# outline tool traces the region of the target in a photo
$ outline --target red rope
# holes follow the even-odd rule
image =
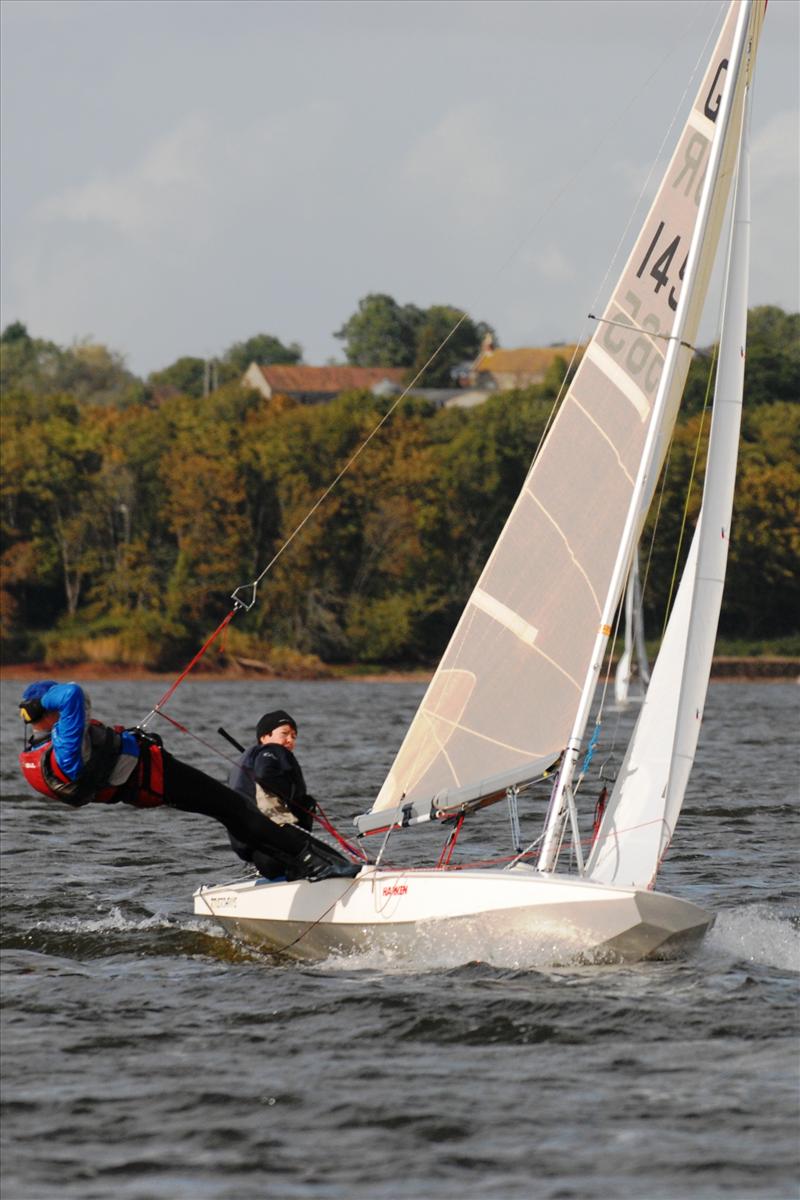
[[[153,713],[159,712],[162,706],[174,693],[182,682],[216,639],[228,625],[239,608],[236,605],[226,616],[171,686],[154,707]]]
[[[465,819],[463,813],[458,819],[456,824],[445,844],[436,865],[436,869],[443,869],[449,866],[456,843]]]
[[[158,715],[183,733],[191,737],[199,743],[232,763],[236,761],[191,731],[185,726],[162,710],[162,706],[168,701],[182,682],[216,639],[223,633],[238,610],[239,605],[235,605],[233,609],[228,613],[174,682],[157,703],[149,716]],[[364,862],[368,862],[368,857],[361,848],[354,846],[341,835],[317,803],[316,816],[326,831],[353,857]]]
[[[224,618],[154,708],[149,716],[158,715],[169,722],[179,730],[231,762],[235,761],[193,733],[179,722],[162,711],[162,706],[173,694],[213,643],[227,627],[240,607],[237,603]],[[531,855],[505,856],[493,859],[451,866],[451,860],[464,820],[463,813],[458,820],[439,857],[435,869],[468,869],[483,866],[489,866],[524,858]],[[317,803],[316,815],[326,831],[353,857],[365,862],[369,862],[368,855],[359,847],[355,847],[346,839],[339,832]],[[597,837],[602,812],[596,812],[594,826],[591,838],[581,839],[581,843],[593,845]],[[568,849],[571,843],[565,843],[563,849]]]
[[[591,845],[593,847],[599,833],[603,817],[606,809],[608,798],[608,789],[605,785],[601,791],[596,802],[593,821]]]
[[[233,765],[237,765],[238,760],[224,752],[201,737],[193,732],[174,718],[165,712],[160,710],[154,710],[154,714],[167,721],[178,730],[191,738],[209,750],[214,754],[225,759],[225,760]]]
[[[444,846],[434,869],[466,870],[500,865],[533,857],[538,851],[523,854],[507,855],[451,865],[452,855],[465,818],[462,814]],[[315,815],[327,832],[353,857],[366,863],[370,861],[368,855],[359,847],[353,845],[340,833],[318,803]],[[176,728],[234,765],[237,761],[195,734],[162,710],[156,713]],[[596,840],[600,822],[596,822],[591,836],[579,839],[583,848],[591,848]],[[391,870],[422,871],[432,869],[427,866],[397,866],[386,862],[386,867]],[[644,828],[655,822],[648,821],[616,831],[618,835]],[[565,840],[561,850],[569,850],[574,842]],[[666,854],[665,850],[659,865]]]
[[[340,834],[332,822],[323,811],[318,801],[317,803],[315,815],[328,833],[335,838],[346,851],[354,857],[365,862],[369,862],[368,857],[364,851],[359,847],[353,846],[344,836]]]
[[[308,812],[318,820],[323,827],[352,857],[365,863],[369,861],[368,857],[362,849],[351,844],[336,828],[317,801],[317,806],[315,811],[304,809],[302,811]],[[190,730],[170,715],[162,711],[157,711],[157,715],[168,722],[181,732],[187,735],[211,751],[237,766],[238,760],[226,754]],[[299,804],[297,808],[303,808]]]

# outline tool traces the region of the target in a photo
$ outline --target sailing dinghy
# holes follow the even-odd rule
[[[355,820],[362,839],[428,823],[443,823],[452,837],[435,868],[414,869],[367,864],[354,879],[284,882],[253,879],[198,889],[194,909],[258,946],[305,959],[376,947],[416,949],[438,934],[471,947],[510,937],[520,948],[550,946],[550,961],[632,961],[673,952],[703,935],[714,917],[694,904],[653,890],[657,871],[671,840],[692,767],[706,695],[724,579],[739,434],[746,330],[749,235],[747,131],[750,86],[765,0],[733,0],[691,110],[643,227],[578,369],[372,808]],[[576,800],[582,748],[604,656],[673,428],[726,211],[733,192],[720,353],[701,514],[651,682],[610,798],[587,857],[582,849]],[[507,798],[513,814],[520,794],[547,777],[554,781],[543,832],[535,844],[500,867],[451,866],[452,839],[466,817]],[[558,868],[569,846],[573,869]]]

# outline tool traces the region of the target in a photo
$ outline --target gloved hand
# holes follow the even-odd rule
[[[36,698],[20,701],[19,706],[20,715],[23,720],[31,724],[35,724],[41,720],[46,710],[43,707],[40,699]]]
[[[133,733],[137,741],[141,745],[155,746],[159,748],[163,748],[163,740],[161,736],[155,733],[151,733],[138,727],[132,727],[116,726],[114,727],[119,733],[124,731]]]

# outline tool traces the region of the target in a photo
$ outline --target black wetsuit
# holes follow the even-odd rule
[[[224,825],[231,839],[249,848],[252,855],[267,858],[283,867],[282,874],[292,878],[314,875],[314,867],[331,861],[330,856],[344,862],[343,856],[311,838],[306,831],[290,825],[278,825],[259,811],[255,804],[199,770],[164,753],[164,796],[166,805],[184,811],[202,814],[214,818]]]
[[[256,807],[256,783],[266,792],[279,797],[298,824],[284,824],[276,827],[302,836],[301,831],[311,831],[316,800],[308,794],[299,763],[291,751],[277,743],[256,744],[245,751],[229,775],[229,786]],[[285,861],[264,851],[248,839],[243,839],[230,832],[231,846],[239,857],[254,864],[261,874],[270,879],[297,877]]]

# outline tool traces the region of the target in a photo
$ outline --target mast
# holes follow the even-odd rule
[[[698,214],[687,258],[683,287],[677,303],[671,334],[640,463],[632,492],[615,562],[611,574],[597,634],[558,781],[549,810],[537,868],[549,873],[555,866],[568,813],[573,829],[577,826],[572,786],[579,755],[616,609],[629,571],[635,547],[660,465],[660,453],[664,445],[665,425],[670,406],[672,386],[683,347],[683,336],[696,285],[702,245],[705,238],[720,173],[720,168],[728,136],[731,114],[748,42],[753,0],[743,0],[737,19],[728,71],[728,85],[724,91],[716,121],[716,130],[698,207]]]
[[[643,598],[639,565],[638,550],[634,560],[634,595],[633,618],[633,638],[641,683],[643,689],[645,691],[650,679],[650,673],[645,640]]]
[[[667,813],[680,808],[694,758],[705,702],[725,578],[740,432],[744,374],[749,273],[750,211],[749,130],[750,87],[746,88],[742,138],[720,349],[699,534],[698,565],[695,577],[683,679],[679,699],[672,762],[667,790]]]
[[[625,627],[623,652],[617,665],[615,677],[615,698],[618,704],[626,704],[628,700],[632,664],[633,642],[633,625],[635,598],[634,579],[633,572],[635,568],[636,560],[635,558],[631,574],[625,593]]]
[[[739,442],[744,375],[750,228],[748,133],[750,91],[747,87],[742,119],[742,136],[726,280],[720,352],[706,468],[702,507],[683,575],[647,696],[588,862],[587,872],[596,882],[639,887],[652,886],[660,862],[671,840],[693,761],[706,697],[723,589]]]
[[[615,698],[618,704],[626,704],[629,698],[633,661],[637,663],[641,686],[644,691],[649,681],[649,668],[645,643],[639,565],[639,553],[637,549],[632,562],[631,572],[625,594],[625,631],[623,652],[618,663],[615,676]]]

